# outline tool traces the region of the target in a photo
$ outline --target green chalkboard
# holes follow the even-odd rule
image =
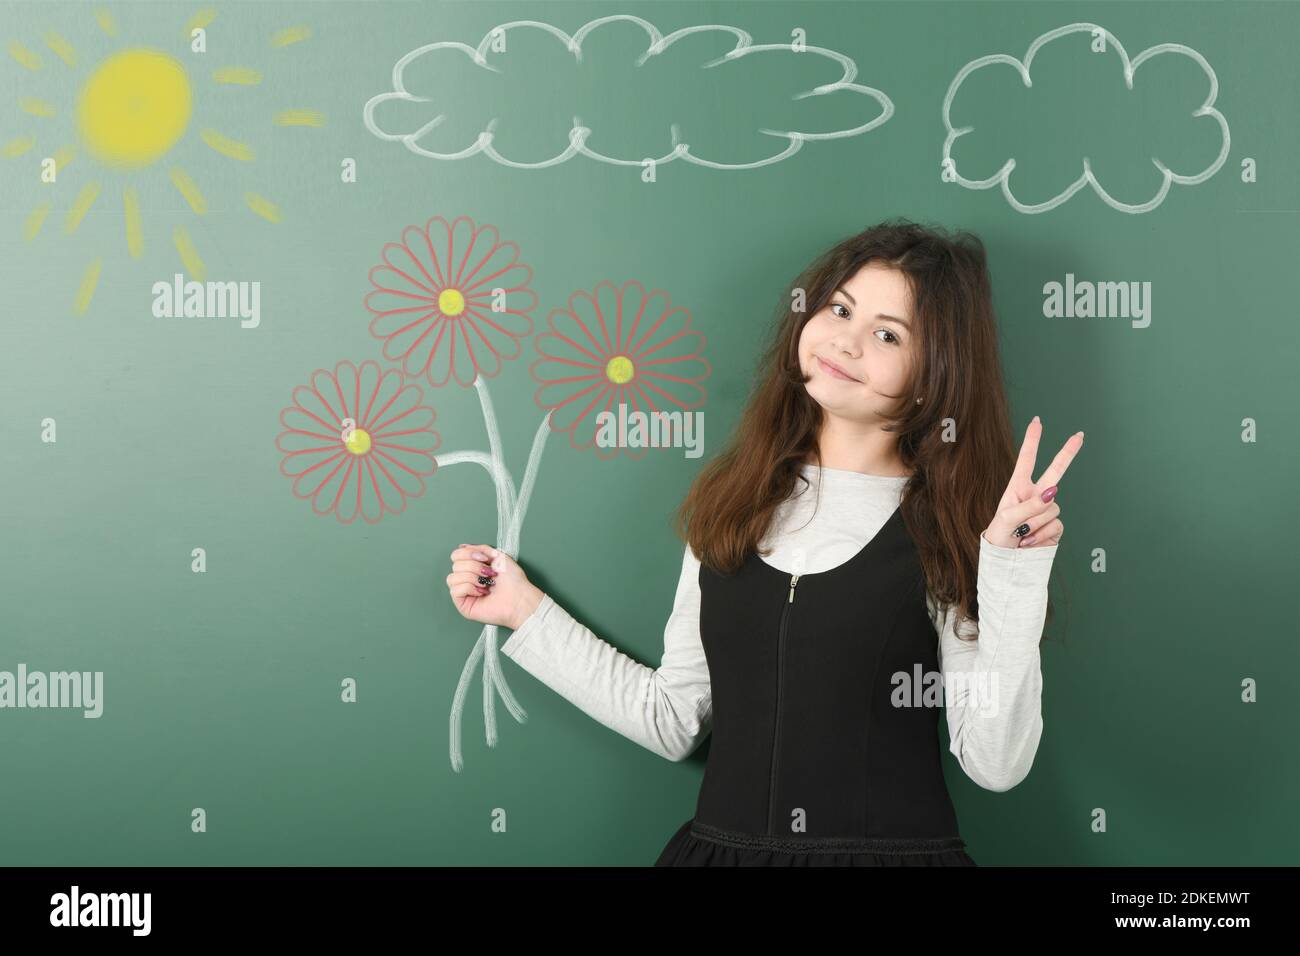
[[[0,539],[0,862],[7,864],[648,864],[693,808],[708,749],[671,764],[595,722],[505,658],[485,688],[480,628],[457,615],[444,585],[452,548],[511,534],[493,479],[488,401],[501,460],[518,490],[535,446],[535,479],[513,543],[530,578],[594,631],[640,661],[657,665],[682,555],[669,516],[737,420],[786,286],[817,253],[863,227],[894,215],[976,232],[988,247],[1014,423],[1042,415],[1046,448],[1083,429],[1088,445],[1068,476],[1069,527],[1053,570],[1058,614],[1043,652],[1045,733],[1031,776],[1009,793],[981,791],[944,755],[963,835],[980,864],[1279,864],[1297,858],[1300,767],[1294,744],[1297,419],[1294,266],[1300,224],[1294,3],[214,3],[4,3],[0,175],[3,274]],[[589,448],[550,426],[574,408],[538,361],[538,338],[616,292],[702,337],[699,355],[676,355],[705,426],[699,452]],[[490,349],[443,341],[428,368],[404,362],[399,289],[419,300],[420,268],[461,260],[490,248],[506,294]],[[355,469],[324,484],[297,477],[307,408],[333,388],[346,409],[391,400],[396,419],[329,439]],[[366,455],[412,423],[390,475]],[[438,294],[446,315],[470,304]]]

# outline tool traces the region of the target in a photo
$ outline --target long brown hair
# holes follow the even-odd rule
[[[760,362],[758,381],[727,447],[702,469],[675,515],[675,529],[702,563],[723,573],[733,573],[764,537],[777,506],[793,493],[802,463],[819,464],[818,435],[824,410],[808,395],[798,356],[799,335],[809,318],[827,305],[838,286],[875,259],[904,273],[912,293],[914,334],[918,336],[919,356],[911,382],[891,412],[886,430],[898,433],[898,452],[910,474],[899,507],[916,545],[929,590],[940,604],[958,608],[962,617],[978,622],[977,579],[981,532],[991,520],[1015,465],[1018,443],[1013,442],[997,341],[991,286],[983,243],[978,237],[893,218],[837,243],[811,263],[785,292],[774,323],[775,333]],[[796,309],[798,289],[804,291],[803,309]],[[1049,598],[1047,621],[1054,615]],[[956,440],[944,440],[948,428]]]

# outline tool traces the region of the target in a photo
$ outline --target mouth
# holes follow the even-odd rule
[[[814,356],[816,360],[824,370],[833,377],[841,379],[860,383],[861,381],[851,376],[842,369],[818,356]]]

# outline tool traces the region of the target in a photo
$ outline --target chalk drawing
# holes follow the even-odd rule
[[[420,387],[404,383],[399,371],[382,369],[377,362],[368,359],[358,366],[347,360],[339,362],[332,371],[316,369],[307,385],[298,385],[292,392],[293,404],[281,410],[280,420],[285,429],[276,436],[276,448],[284,454],[279,470],[293,481],[293,494],[311,500],[314,513],[333,516],[345,525],[359,517],[373,525],[385,515],[403,512],[407,499],[418,497],[425,491],[424,478],[433,475],[438,465],[434,452],[441,440],[434,428],[436,410],[424,404]]]
[[[530,286],[532,268],[518,262],[518,245],[500,241],[494,225],[477,226],[471,218],[462,215],[449,223],[443,216],[433,216],[423,226],[406,226],[399,242],[387,242],[381,252],[382,263],[371,268],[369,277],[373,290],[364,298],[367,309],[374,315],[369,327],[372,335],[383,341],[383,357],[399,364],[405,377],[423,377],[432,387],[442,387],[452,380],[467,387],[481,376],[495,377],[506,362],[522,355],[521,339],[532,331],[531,311],[539,299]]]
[[[511,21],[490,29],[476,47],[455,41],[440,41],[420,46],[401,57],[392,69],[391,90],[371,97],[365,104],[362,117],[367,130],[381,139],[402,143],[412,153],[436,160],[460,160],[482,153],[503,166],[522,169],[538,169],[560,164],[578,155],[609,164],[642,167],[648,162],[644,155],[620,157],[599,153],[586,145],[592,131],[576,117],[568,135],[568,145],[551,157],[537,162],[522,162],[505,157],[492,146],[498,121],[494,116],[471,144],[453,152],[436,152],[419,145],[420,138],[446,120],[442,111],[412,131],[391,131],[381,128],[375,117],[376,108],[387,101],[433,102],[434,96],[422,96],[407,89],[403,73],[414,60],[443,50],[468,57],[477,67],[501,73],[487,58],[495,39],[512,30],[533,29],[547,32],[560,40],[579,63],[582,59],[582,43],[590,33],[605,24],[617,21],[633,22],[646,31],[650,44],[636,62],[638,68],[685,36],[707,31],[718,31],[734,35],[737,45],[725,54],[701,65],[701,69],[710,69],[759,52],[782,51],[793,56],[817,55],[838,63],[843,71],[840,79],[794,95],[794,100],[846,91],[875,100],[876,116],[855,127],[827,132],[810,132],[759,127],[761,133],[787,141],[777,153],[749,163],[718,163],[693,154],[688,143],[681,142],[680,125],[670,123],[671,149],[650,162],[661,165],[676,159],[719,170],[753,169],[782,161],[797,153],[806,141],[841,139],[861,135],[887,122],[895,110],[892,101],[882,91],[852,82],[858,73],[855,62],[846,55],[818,46],[786,44],[753,44],[750,34],[738,28],[717,23],[687,27],[664,36],[649,22],[633,15],[619,14],[591,20],[571,36],[549,24],[532,20]]]
[[[480,226],[468,217],[432,216],[423,227],[406,226],[399,242],[386,243],[369,275],[371,290],[363,300],[372,317],[368,326],[390,368],[373,361],[339,363],[332,372],[320,369],[292,392],[293,404],[281,411],[276,447],[283,453],[280,472],[294,481],[294,495],[312,500],[313,511],[349,525],[358,516],[372,524],[424,493],[424,478],[451,464],[471,464],[485,469],[494,486],[497,521],[495,546],[517,560],[523,523],[548,437],[554,431],[568,432],[572,446],[610,457],[588,437],[596,403],[622,401],[653,410],[673,405],[683,412],[703,404],[710,365],[702,354],[706,337],[690,325],[691,315],[661,290],[647,291],[635,279],[618,286],[606,281],[575,293],[548,317],[548,331],[534,339],[540,357],[530,365],[538,405],[547,411],[535,431],[521,485],[517,486],[505,462],[499,426],[487,381],[522,353],[521,340],[532,332],[537,295],[529,286],[533,270],[518,261],[518,245],[501,241],[494,226]],[[460,724],[474,671],[482,663],[484,723],[488,746],[497,742],[495,704],[498,694],[518,723],[528,718],[504,679],[498,648],[498,626],[485,624],[465,662],[452,701],[449,725],[450,762],[458,773],[463,767]],[[425,404],[419,382],[435,388],[473,385],[478,398],[489,450],[434,451],[440,446],[433,408]],[[646,448],[622,449],[635,459],[645,456]]]
[[[456,461],[471,461],[486,468],[493,479],[497,492],[497,547],[517,560],[523,520],[549,430],[545,418],[535,433],[522,485],[517,494],[510,474],[503,461],[499,430],[486,382],[476,377],[475,384],[489,441],[490,454],[468,453],[471,457],[456,457],[467,453],[455,453],[439,457],[440,464],[450,464]],[[483,661],[483,704],[486,743],[493,748],[498,740],[494,702],[498,692],[509,712],[520,723],[526,722],[527,714],[509,689],[500,662],[497,625],[484,625],[463,667],[452,702],[449,724],[450,763],[456,772],[464,768],[461,746],[461,719],[472,676],[479,661]]]
[[[1205,58],[1192,48],[1176,43],[1166,43],[1149,47],[1131,60],[1117,38],[1097,24],[1082,22],[1068,25],[1041,35],[1030,44],[1023,62],[1009,55],[995,54],[982,57],[968,63],[954,77],[943,102],[942,115],[947,134],[943,146],[943,166],[958,184],[971,189],[986,189],[1000,184],[1007,202],[1019,212],[1033,214],[1045,212],[1057,207],[1087,185],[1111,208],[1130,214],[1147,212],[1159,206],[1167,194],[1171,184],[1196,185],[1205,181],[1220,169],[1227,157],[1230,145],[1229,129],[1225,118],[1214,106],[1218,91],[1217,77]],[[956,173],[956,163],[951,154],[952,144],[960,137],[975,130],[973,126],[954,128],[951,121],[952,102],[966,77],[975,71],[997,63],[1012,66],[1019,72],[1025,87],[1032,87],[1030,72],[1033,59],[1040,48],[1053,40],[1079,32],[1103,35],[1108,50],[1113,48],[1119,56],[1126,88],[1133,89],[1135,72],[1146,60],[1162,54],[1177,54],[1191,58],[1205,73],[1209,83],[1209,92],[1203,104],[1192,113],[1193,117],[1212,116],[1222,131],[1222,143],[1218,156],[1207,168],[1193,175],[1177,174],[1156,156],[1151,161],[1161,173],[1162,181],[1158,191],[1150,200],[1139,204],[1126,204],[1109,195],[1094,176],[1088,157],[1082,159],[1082,173],[1072,184],[1051,199],[1039,204],[1025,204],[1015,198],[1009,184],[1009,177],[1017,162],[1012,157],[991,177],[981,180],[967,179]]]
[[[137,193],[163,174],[158,169],[198,127],[198,138],[221,156],[245,162],[254,160],[254,147],[203,124],[194,106],[212,101],[197,88],[198,77],[178,59],[189,51],[192,26],[211,32],[217,14],[189,20],[185,31],[177,30],[176,49],[170,51],[116,42],[108,56],[87,66],[73,42],[53,31],[44,33],[44,43],[55,56],[48,59],[55,69],[85,73],[73,102],[60,103],[33,96],[19,99],[22,110],[37,119],[35,135],[21,135],[0,146],[0,156],[31,164],[6,174],[10,179],[29,175],[32,181],[60,185],[65,177],[94,176],[97,169],[122,186],[120,209],[107,211],[110,216],[123,218],[126,251],[133,260],[143,257],[149,225],[142,215]],[[65,219],[65,233],[74,234],[102,192],[99,180],[83,180]],[[171,231],[176,251],[190,278],[205,282],[205,266],[188,231],[178,223]],[[195,215],[205,216],[209,204],[199,186],[185,169],[174,165],[166,174]],[[81,276],[72,312],[82,316],[91,303],[104,262],[102,255],[93,257]],[[211,72],[210,81],[220,86],[253,86],[263,81],[260,70],[228,65]],[[50,77],[45,71],[47,57],[15,40],[7,44],[11,58],[38,80]],[[250,191],[249,208],[267,221],[278,222],[281,214],[274,203]],[[27,218],[26,241],[36,240],[49,207],[44,201]],[[111,12],[103,8],[94,14],[100,28],[109,38],[118,38],[119,28]],[[304,109],[315,127],[324,125],[324,114]],[[310,34],[304,26],[290,32],[301,40]],[[65,169],[83,154],[87,161]],[[52,159],[51,170],[43,169],[46,156]],[[96,50],[100,43],[91,39],[86,45]]]
[[[594,290],[573,292],[566,309],[554,309],[547,318],[548,329],[533,339],[540,358],[531,363],[530,372],[541,384],[534,394],[538,406],[549,410],[552,430],[567,433],[571,447],[594,451],[600,458],[611,458],[621,452],[634,459],[644,458],[649,448],[623,445],[606,449],[596,442],[599,412],[617,413],[620,402],[646,414],[674,408],[684,413],[703,404],[706,391],[700,383],[711,373],[711,365],[703,356],[705,335],[690,327],[690,311],[672,305],[667,292],[657,289],[647,293],[639,281],[631,280],[618,287],[607,281],[599,283]]]

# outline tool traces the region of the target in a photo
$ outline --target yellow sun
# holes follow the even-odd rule
[[[72,110],[37,95],[18,96],[18,107],[42,127],[34,135],[22,134],[0,143],[0,159],[7,161],[21,158],[41,145],[46,152],[36,155],[42,184],[50,187],[51,200],[39,200],[23,222],[24,241],[35,242],[50,214],[55,197],[65,202],[64,233],[75,233],[106,189],[99,180],[85,181],[74,195],[62,187],[65,171],[82,147],[99,166],[128,171],[120,206],[128,254],[135,260],[143,256],[148,235],[136,182],[160,174],[146,168],[158,163],[189,134],[195,99],[191,75],[179,58],[157,49],[133,45],[110,52],[91,69],[80,84]],[[68,39],[50,30],[42,36],[54,60],[14,39],[7,42],[7,54],[36,80],[45,74],[47,63],[62,63],[54,68],[80,71],[83,57]],[[196,121],[198,139],[216,154],[245,164],[255,161],[255,147]],[[172,241],[187,276],[199,282],[206,281],[206,267],[187,228],[178,222],[172,229]],[[165,173],[196,216],[206,216],[210,202],[189,170],[173,164]],[[211,81],[220,86],[250,86],[262,83],[262,70],[224,63],[211,71]],[[84,270],[75,298],[74,312],[84,314],[92,299],[104,265],[103,256],[96,256]],[[270,123],[277,127],[320,127],[326,124],[323,112],[292,107],[275,112]],[[252,213],[273,224],[283,220],[278,205],[255,191],[245,191],[242,199]],[[268,39],[271,50],[284,50],[309,39],[312,30],[302,24],[277,31]],[[197,41],[197,31],[213,29],[217,11],[205,8],[189,18],[183,34],[186,43]],[[103,33],[115,43],[120,30],[112,13],[101,8],[94,17]],[[58,142],[66,134],[53,128],[69,124],[77,142]],[[190,71],[204,60],[192,57]]]
[[[192,99],[190,83],[183,66],[175,59],[161,52],[148,49],[129,49],[109,57],[94,72],[84,86],[77,102],[77,126],[89,150],[106,165],[136,168],[148,165],[164,155],[182,136],[190,122]]]

